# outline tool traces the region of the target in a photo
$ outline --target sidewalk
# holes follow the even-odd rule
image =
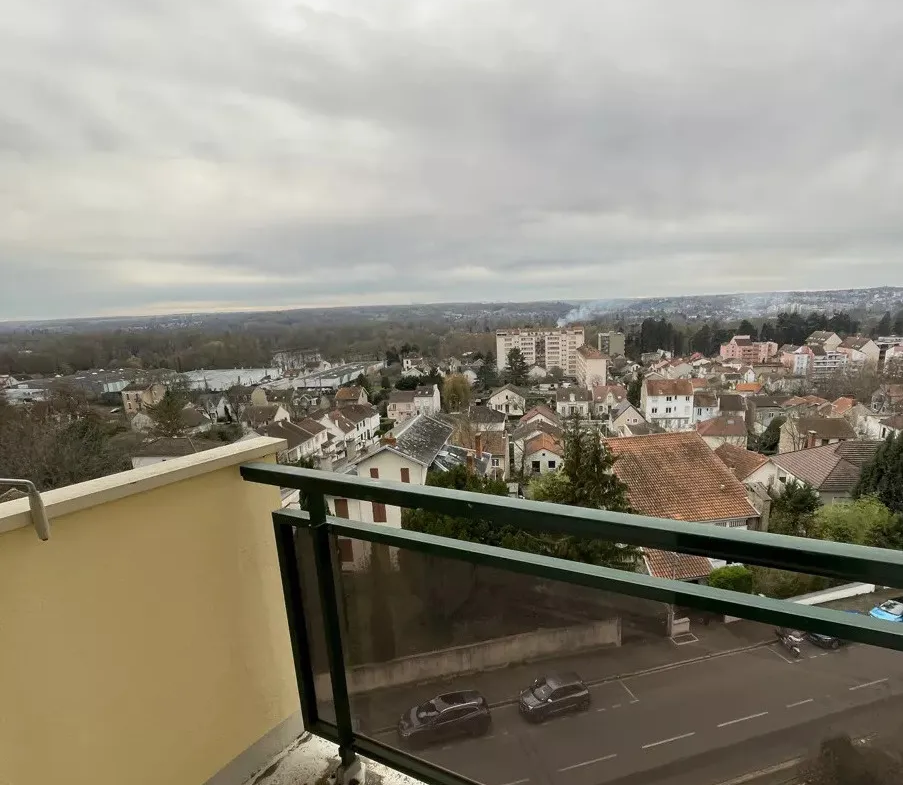
[[[404,711],[440,693],[458,689],[475,689],[481,692],[493,707],[511,703],[539,675],[552,671],[575,671],[589,685],[650,670],[677,666],[683,663],[761,644],[773,638],[772,627],[748,621],[739,621],[730,624],[692,625],[692,635],[697,640],[678,645],[669,638],[657,638],[630,642],[618,648],[608,648],[471,674],[457,675],[448,679],[351,696],[352,712],[360,724],[360,732],[373,733],[393,728]]]

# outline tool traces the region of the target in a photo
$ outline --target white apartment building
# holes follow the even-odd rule
[[[558,366],[566,375],[577,377],[577,349],[585,343],[584,327],[577,325],[571,325],[560,328],[522,328],[498,330],[496,334],[496,356],[497,368],[500,372],[506,368],[508,353],[513,349],[519,348],[529,366],[537,365],[548,370]]]
[[[829,350],[817,345],[811,346],[812,352],[810,364],[810,373],[813,378],[825,378],[838,374],[847,366],[849,359],[847,355],[837,350]]]
[[[681,379],[670,380],[666,379],[657,380],[645,379],[643,385],[641,396],[641,409],[646,421],[658,425],[667,431],[689,430],[694,422],[694,390],[690,381]]]

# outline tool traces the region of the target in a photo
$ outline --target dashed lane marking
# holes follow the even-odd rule
[[[521,779],[507,783],[502,784],[504,785],[523,785],[526,783],[530,782],[530,778],[524,778],[526,779]]]
[[[888,681],[888,677],[884,677],[886,678],[879,679],[850,687],[848,691],[852,691],[867,687],[874,686]]]
[[[602,757],[582,762],[558,769],[559,772],[564,772],[609,760],[610,760],[618,756],[614,753]]]
[[[786,705],[786,708],[791,708],[807,704],[814,702],[814,698],[807,698],[809,699],[802,700]]]
[[[642,745],[642,749],[648,749],[694,736],[696,732],[695,731],[647,744]]]
[[[726,727],[732,725],[742,722],[761,717],[766,715],[770,712],[767,711],[754,714],[724,722],[717,725],[718,728]]]

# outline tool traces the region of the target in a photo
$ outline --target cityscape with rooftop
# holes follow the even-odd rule
[[[0,598],[0,785],[900,785],[903,780],[903,251],[902,5],[891,3],[567,0],[332,0],[122,3],[8,0],[0,33],[5,106],[0,122]]]

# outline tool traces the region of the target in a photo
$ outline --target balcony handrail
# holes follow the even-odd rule
[[[853,614],[594,565],[431,535],[373,523],[354,521],[327,515],[326,495],[436,511],[455,516],[483,518],[527,529],[601,539],[882,585],[903,586],[903,554],[894,551],[538,502],[261,463],[243,464],[241,476],[249,481],[304,491],[310,511],[278,510],[272,514],[304,726],[310,731],[337,743],[343,765],[350,768],[358,752],[423,781],[446,785],[477,785],[469,779],[356,732],[353,728],[336,583],[337,559],[333,536],[342,536],[562,582],[829,635],[847,640],[903,651],[903,626]],[[311,599],[302,596],[296,537],[304,531],[312,547],[328,659],[335,723],[320,717],[306,621]]]
[[[591,538],[798,572],[892,587],[903,587],[903,552],[858,545],[854,545],[631,514],[569,506],[376,479],[257,462],[242,465],[242,478],[255,482],[302,490],[306,492],[423,509],[459,517],[478,517],[528,530]]]

